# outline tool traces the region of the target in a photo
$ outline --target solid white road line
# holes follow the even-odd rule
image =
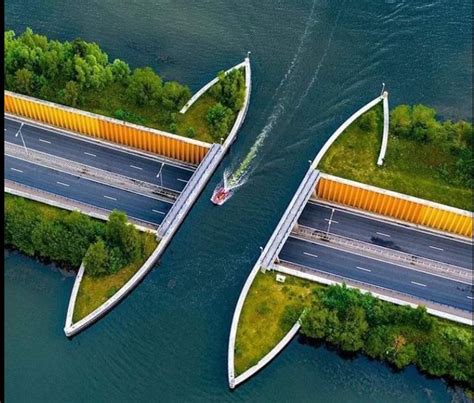
[[[368,272],[372,272],[370,271],[372,270],[368,269],[362,267],[356,266],[357,269]]]
[[[152,210],[152,211],[159,214],[163,214],[163,215],[166,213],[153,209]]]
[[[426,287],[426,285],[424,284],[412,281],[411,282],[412,284],[417,285],[422,287]]]
[[[144,169],[142,168],[137,166],[131,165],[130,166],[130,167],[135,169],[142,170]]]
[[[51,144],[51,142],[43,139],[39,138],[39,141],[42,142],[49,144]]]
[[[104,198],[110,199],[115,201],[118,199],[108,196],[104,195]]]
[[[303,253],[303,254],[309,256],[317,258],[319,256],[310,253],[304,252]]]
[[[177,180],[182,182],[187,183],[188,181],[183,179],[177,178]]]
[[[12,170],[18,172],[23,173],[23,171],[15,168],[9,168]]]
[[[376,232],[377,234],[383,236],[388,237],[392,237],[388,234],[383,233],[379,232]]]
[[[436,249],[434,250],[444,251],[444,249],[437,247],[433,246],[429,246],[429,248]]]
[[[68,187],[71,185],[61,182],[55,182],[58,184],[64,186]]]
[[[338,224],[340,222],[333,220],[332,220],[325,218],[324,220],[329,222],[330,220],[331,222],[332,223]]]
[[[91,156],[96,157],[96,155],[88,152],[84,152],[84,154]]]

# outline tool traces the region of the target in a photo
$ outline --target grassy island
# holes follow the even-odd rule
[[[473,211],[472,173],[474,168],[474,163],[472,155],[473,137],[472,124],[463,121],[453,122],[449,120],[441,121],[437,119],[435,110],[422,105],[409,106],[401,105],[392,110],[390,118],[389,140],[384,165],[379,168],[376,163],[381,145],[383,118],[382,105],[379,104],[359,118],[342,133],[325,155],[319,165],[319,170],[333,175],[467,210]]]
[[[275,272],[264,273],[259,272],[248,293],[240,318],[237,333],[235,353],[235,368],[237,375],[254,365],[270,351],[291,328],[301,314],[301,333],[312,340],[324,342],[336,347],[341,351],[354,354],[362,353],[374,359],[385,361],[398,370],[413,364],[427,374],[450,379],[470,389],[474,387],[472,359],[474,336],[470,327],[447,321],[429,315],[422,306],[415,309],[382,301],[368,294],[362,294],[358,289],[350,289],[344,286],[326,286],[287,275],[285,283],[278,283],[275,279]]]
[[[88,42],[78,38],[70,42],[51,40],[44,36],[33,33],[29,27],[19,37],[12,31],[4,31],[5,89],[45,100],[78,108],[95,113],[211,143],[218,142],[227,136],[239,110],[242,106],[245,94],[245,73],[243,69],[237,70],[224,77],[223,72],[219,73],[220,81],[212,87],[183,115],[178,112],[192,96],[188,87],[175,81],[165,81],[149,67],[131,69],[127,63],[119,59],[109,62],[109,57],[96,43]]]
[[[27,255],[54,262],[64,268],[77,270],[84,261],[85,273],[77,296],[73,322],[76,322],[97,308],[123,286],[142,265],[158,244],[151,232],[140,233],[133,225],[128,225],[126,215],[116,211],[112,212],[107,222],[96,220],[78,212],[70,212],[9,194],[4,194],[4,211],[5,215],[4,234],[4,246],[12,247]]]

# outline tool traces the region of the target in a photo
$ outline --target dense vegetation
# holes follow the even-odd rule
[[[242,105],[245,91],[245,85],[242,70],[225,76],[220,72],[221,81],[210,89],[210,93],[203,103],[204,108],[197,105],[184,115],[177,113],[191,96],[189,88],[174,81],[165,81],[149,67],[131,69],[129,65],[120,59],[116,59],[110,62],[107,54],[95,43],[87,42],[79,38],[72,41],[59,42],[34,33],[29,27],[19,37],[12,31],[5,31],[4,36],[4,70],[5,88],[15,92],[82,109],[138,124],[160,129],[206,141],[218,141],[227,135],[236,113]],[[226,109],[224,113],[216,113],[217,103]],[[208,120],[208,113],[213,116]]]
[[[309,281],[287,275],[284,283],[276,282],[274,271],[257,274],[246,298],[238,325],[235,352],[235,373],[240,374],[257,363],[278,343],[301,316],[301,333],[311,339],[326,342],[345,352],[354,353],[362,352],[372,358],[385,361],[399,369],[414,363],[422,370],[431,375],[452,379],[470,388],[474,386],[472,358],[473,348],[473,333],[470,327],[447,321],[429,315],[424,307],[413,308],[384,302],[368,294],[342,286],[325,286]]]
[[[399,369],[414,363],[422,370],[431,375],[447,377],[474,387],[474,377],[472,361],[473,347],[473,336],[470,328],[441,320],[429,315],[424,307],[413,308],[406,306],[399,306],[379,300],[369,294],[363,294],[358,290],[348,288],[345,285],[314,289],[312,302],[302,316],[301,331],[306,336],[332,344],[347,352],[363,352],[373,358],[387,361]]]
[[[116,211],[112,212],[107,223],[100,222],[78,212],[69,212],[57,209],[10,195],[5,195],[4,211],[5,215],[4,228],[4,245],[12,246],[28,256],[35,256],[53,261],[64,267],[78,269],[83,259],[87,275],[97,277],[115,273],[132,262],[142,261],[148,257],[146,249],[152,234],[140,234],[134,226],[127,224],[126,214]]]
[[[391,111],[389,139],[384,165],[378,168],[376,162],[380,148],[383,119],[381,105],[377,105],[354,122],[338,139],[328,151],[320,164],[320,169],[325,172],[350,179],[472,211],[473,159],[472,155],[473,137],[472,124],[464,121],[453,122],[449,120],[442,121],[437,118],[435,110],[422,105],[409,106],[402,104]]]

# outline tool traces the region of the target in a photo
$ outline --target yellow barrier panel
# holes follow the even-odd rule
[[[179,137],[175,135],[127,123],[113,119],[44,101],[14,93],[4,90],[4,111],[13,114],[28,118],[64,129],[76,132],[160,155],[192,164],[199,164],[206,154],[211,145],[198,141]]]
[[[316,196],[321,199],[357,208],[378,214],[394,218],[435,229],[469,237],[473,237],[473,218],[471,213],[430,202],[387,191],[362,184],[327,175],[322,175],[316,185]]]

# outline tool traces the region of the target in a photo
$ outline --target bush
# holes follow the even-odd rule
[[[344,286],[332,286],[314,292],[311,306],[306,309],[301,321],[301,331],[304,335],[319,340],[324,340],[346,351],[352,352],[363,351],[370,357],[385,360],[400,369],[414,363],[421,369],[432,375],[449,377],[457,381],[473,384],[473,370],[471,358],[473,351],[473,336],[471,330],[456,324],[448,324],[429,315],[424,307],[412,308],[408,306],[399,306],[381,301],[368,294],[361,294],[357,289],[349,289]]]
[[[213,106],[209,108],[207,115],[207,120],[210,126],[211,130],[211,134],[214,140],[218,141],[225,136],[228,132],[233,120],[234,115],[231,109],[225,106],[220,103],[218,103]]]

